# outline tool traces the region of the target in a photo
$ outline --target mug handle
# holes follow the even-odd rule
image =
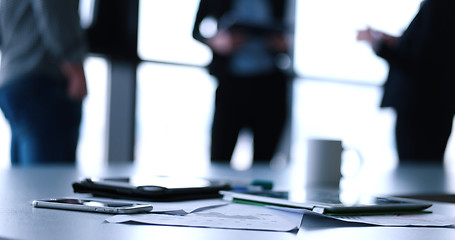
[[[356,170],[353,173],[347,174],[344,173],[345,171],[342,172],[342,176],[345,177],[353,177],[358,175],[363,166],[364,162],[364,158],[362,154],[358,149],[350,147],[343,147],[342,156],[342,169],[344,169],[345,162],[346,160],[345,155],[349,152],[354,152],[358,161],[358,166]]]

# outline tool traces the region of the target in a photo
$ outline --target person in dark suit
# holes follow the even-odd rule
[[[381,107],[393,107],[396,111],[396,124],[395,135],[398,155],[400,162],[434,162],[443,163],[446,146],[451,132],[455,107],[455,0],[423,0],[417,14],[410,24],[400,37],[394,37],[372,29],[361,30],[358,34],[358,40],[364,40],[370,43],[376,54],[386,60],[390,67],[387,80],[384,85],[384,92]]]
[[[209,47],[213,53],[213,58],[208,67],[210,73],[219,81],[216,93],[215,111],[212,128],[211,149],[211,160],[225,162],[230,161],[240,131],[244,129],[250,129],[254,137],[254,161],[270,161],[273,157],[281,138],[287,115],[288,82],[289,76],[283,68],[282,60],[286,59],[288,48],[286,33],[285,15],[286,1],[278,0],[201,0],[195,21],[193,32],[193,37]],[[201,29],[208,18],[217,23],[217,31],[208,35]]]

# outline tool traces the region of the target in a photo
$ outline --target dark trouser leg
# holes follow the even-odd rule
[[[53,80],[41,77],[31,77],[29,78],[19,79],[2,90],[3,95],[1,105],[6,117],[10,124],[12,133],[12,153],[11,160],[13,165],[33,165],[47,163],[75,163],[76,150],[79,134],[79,128],[81,117],[81,102],[74,102],[68,98],[64,84],[58,84]]]
[[[396,129],[396,138],[398,155],[401,162],[435,162],[442,163],[444,159],[444,155],[447,143],[451,133],[453,118],[453,114],[435,110],[426,111],[423,109],[418,111],[401,111],[397,112]]]
[[[255,97],[252,112],[254,112],[252,127],[254,138],[254,162],[269,162],[274,156],[277,150],[282,137],[287,114],[287,82],[285,76],[278,74],[276,75],[266,76],[257,83]]]
[[[215,111],[212,125],[211,140],[211,161],[216,162],[230,162],[237,140],[240,129],[242,127],[240,119],[242,114],[238,110],[237,108],[239,100],[238,91],[240,87],[233,83],[224,83],[224,80],[218,87],[216,93]]]

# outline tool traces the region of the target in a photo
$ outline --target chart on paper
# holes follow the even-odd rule
[[[179,226],[217,228],[240,229],[279,231],[290,231],[299,228],[302,214],[288,213],[258,206],[245,205],[241,204],[230,204],[227,205],[192,213],[182,216],[163,214],[150,214],[128,215],[119,215],[106,219],[108,222],[115,223],[134,222],[146,224]]]

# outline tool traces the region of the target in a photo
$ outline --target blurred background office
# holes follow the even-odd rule
[[[396,165],[396,153],[393,140],[394,112],[378,108],[382,89],[388,68],[387,64],[376,56],[367,45],[356,41],[357,30],[370,26],[394,35],[400,34],[417,12],[421,0],[348,0],[344,1],[330,0],[295,0],[295,26],[293,64],[297,76],[293,84],[292,117],[289,147],[291,161],[298,161],[305,158],[306,140],[310,138],[331,138],[342,139],[345,145],[361,150],[367,164],[373,168],[389,169]],[[134,108],[134,139],[132,159],[137,163],[156,167],[193,166],[193,171],[209,163],[210,129],[216,83],[203,66],[210,62],[211,54],[209,48],[193,40],[191,32],[199,0],[139,0],[138,40],[138,57],[144,60],[137,65]],[[112,62],[100,56],[93,55],[85,61],[89,95],[85,101],[78,155],[78,164],[82,167],[90,168],[107,164],[108,160],[110,101],[110,69]],[[252,152],[251,139],[242,135],[234,152],[233,166],[238,169],[247,169],[251,163]],[[4,118],[0,114],[0,167],[9,167],[9,145],[10,133]],[[89,24],[93,0],[81,0],[81,14],[83,24]],[[446,164],[451,164],[455,158],[455,142],[450,138],[446,154]],[[208,30],[213,27],[209,21],[205,26]]]

